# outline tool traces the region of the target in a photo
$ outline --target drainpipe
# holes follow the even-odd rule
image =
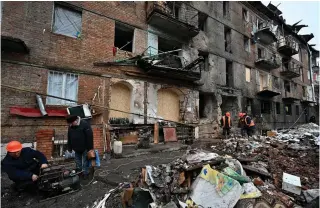
[[[312,58],[312,54],[310,50],[309,46],[307,43],[308,54],[309,54],[308,58],[309,64],[309,68],[310,78],[312,90],[312,98],[313,100],[311,101],[314,101],[315,96],[313,95],[315,94],[314,91],[314,86],[312,78],[313,78],[312,71],[312,62],[311,64]]]

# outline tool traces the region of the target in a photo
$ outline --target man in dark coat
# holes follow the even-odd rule
[[[76,168],[78,172],[82,170],[83,172],[84,178],[87,178],[89,173],[88,170],[88,165],[87,152],[93,149],[93,132],[91,127],[86,121],[81,119],[80,117],[72,115],[71,115],[67,117],[67,121],[69,125],[68,132],[68,150],[70,153],[73,149],[75,152],[75,156]]]
[[[7,154],[1,163],[2,170],[8,174],[9,179],[15,182],[15,188],[20,191],[30,188],[34,188],[41,168],[48,168],[48,162],[44,154],[39,151],[32,149],[28,147],[26,148],[22,148],[22,144],[17,141],[12,141],[6,146]]]
[[[231,117],[229,112],[226,112],[224,116],[222,116],[221,121],[221,125],[223,129],[223,134],[224,136],[229,135],[230,135],[230,131],[232,123],[231,121]]]

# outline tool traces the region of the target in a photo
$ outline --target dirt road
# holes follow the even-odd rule
[[[148,165],[158,165],[163,163],[167,163],[183,155],[186,151],[176,151],[172,152],[163,152],[129,158],[113,159],[108,162],[102,161],[101,167],[95,171],[95,175],[90,185],[84,187],[78,192],[40,203],[36,199],[36,195],[34,194],[23,193],[18,196],[16,192],[13,192],[10,188],[12,183],[4,172],[1,175],[1,204],[3,208],[28,207],[32,207],[36,208],[45,207],[49,208],[52,207],[66,207],[71,208],[75,207],[79,208],[88,206],[91,207],[94,201],[98,198],[102,197],[109,190],[115,187],[119,182],[129,182],[135,179],[140,173],[141,167]]]

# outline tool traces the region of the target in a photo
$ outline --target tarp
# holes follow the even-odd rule
[[[192,192],[190,196],[193,201],[198,205],[205,207],[225,208],[234,207],[237,202],[240,198],[243,191],[241,186],[238,181],[235,180],[211,168],[209,164],[203,167],[201,172],[197,178],[192,185]]]

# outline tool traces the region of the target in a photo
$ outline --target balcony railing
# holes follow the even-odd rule
[[[278,51],[283,54],[290,57],[293,55],[298,54],[299,50],[299,44],[295,41],[293,37],[289,35],[289,36],[284,37],[279,40],[278,45]]]
[[[191,38],[195,36],[199,33],[198,24],[199,14],[197,10],[184,3],[171,1],[158,1],[154,2],[150,1],[147,8],[147,20],[149,24],[158,29],[165,32],[175,36],[179,36],[183,38]]]
[[[291,62],[290,60],[288,64],[284,63],[283,65],[280,73],[281,75],[291,79],[291,78],[295,78],[300,76],[300,71],[301,73],[302,66],[292,61]]]
[[[201,64],[204,60],[203,57],[199,57],[199,58],[193,61],[187,61],[184,57],[172,54],[171,52],[163,52],[156,49],[152,47],[148,47],[148,48],[145,52],[143,57],[137,62],[140,67],[144,69],[147,73],[155,75],[169,77],[171,78],[191,81],[201,80]]]
[[[277,38],[274,31],[273,30],[274,28],[271,22],[265,21],[258,25],[258,27],[255,32],[255,38],[259,41],[263,43],[268,45],[277,41]]]
[[[266,78],[264,83],[259,83],[263,86],[260,86],[260,88],[257,94],[257,95],[265,97],[273,97],[281,94],[281,92],[278,81],[275,81],[271,75],[268,75]]]
[[[261,57],[256,56],[256,60],[255,63],[258,68],[266,69],[270,70],[278,68],[281,66],[282,61],[280,57],[281,56],[279,56],[275,54],[269,54],[269,55]]]

